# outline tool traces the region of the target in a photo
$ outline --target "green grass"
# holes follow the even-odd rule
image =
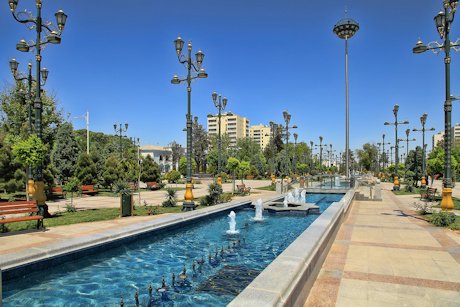
[[[120,208],[104,208],[100,209],[85,210],[74,212],[62,212],[53,214],[51,218],[44,219],[44,223],[45,227],[51,227],[75,224],[116,219],[120,214]],[[148,210],[154,209],[155,214],[172,213],[180,213],[183,205],[178,205],[174,207],[164,207],[136,206],[134,212],[134,216],[148,216]],[[23,222],[18,222],[3,224],[7,231],[3,230],[0,224],[0,232],[8,232],[31,229],[35,229],[37,222],[35,221],[25,221]]]
[[[401,190],[399,191],[394,191],[392,192],[396,195],[406,195],[415,194],[420,195],[420,190],[425,190],[427,189],[422,189],[415,187],[413,187],[413,192],[407,192],[405,189],[405,187],[401,187]]]
[[[271,185],[263,187],[256,188],[259,190],[274,191],[276,190],[276,186],[272,184]]]
[[[460,199],[455,197],[452,197],[452,198],[454,205],[454,210],[460,210]],[[440,208],[440,204],[442,200],[442,198],[441,196],[437,196],[433,199],[436,200],[438,203],[438,205],[432,207],[436,208]]]
[[[443,226],[443,228],[446,228],[454,230],[460,230],[460,216],[456,216],[456,218],[455,222],[447,226]],[[423,215],[420,216],[428,222],[432,214],[430,213]]]

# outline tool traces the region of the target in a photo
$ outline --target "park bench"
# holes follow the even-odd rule
[[[50,197],[54,197],[63,196],[64,199],[66,196],[66,192],[63,192],[63,191],[62,187],[50,187],[47,192],[47,196]]]
[[[147,182],[146,184],[148,189],[153,190],[159,189],[161,188],[159,184],[156,183],[158,182]]]
[[[432,200],[432,197],[433,199],[437,191],[437,189],[435,188],[428,188],[425,190],[420,190],[420,199],[424,198],[428,200],[428,201]]]
[[[245,184],[241,184],[243,185],[237,185],[238,192],[243,194],[244,196],[246,193],[250,193],[251,187],[246,187]]]
[[[42,213],[39,215],[40,210],[35,200],[29,201],[6,202],[0,203],[0,217],[1,215],[0,224],[24,221],[37,220],[37,229],[43,226],[43,215]],[[4,215],[12,215],[8,218],[5,218]],[[26,216],[18,216],[18,215],[29,214]]]
[[[135,190],[137,189],[137,187],[135,183],[134,182],[130,182],[129,184],[129,188]]]
[[[94,194],[98,193],[98,190],[95,190],[93,185],[81,185],[83,186],[79,186],[80,190],[80,194]]]

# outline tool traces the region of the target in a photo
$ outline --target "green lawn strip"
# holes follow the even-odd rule
[[[454,210],[460,210],[460,199],[455,197],[452,197],[452,198],[454,205]],[[442,197],[441,196],[437,196],[433,199],[436,200],[438,203],[438,205],[434,206],[431,207],[435,208],[440,208],[440,202],[442,201]]]
[[[268,185],[270,186],[260,187],[255,189],[262,190],[271,191],[275,191],[276,187],[273,185]]]
[[[456,216],[456,218],[455,222],[447,226],[442,226],[442,228],[446,228],[454,230],[460,230],[460,216]],[[428,213],[424,215],[421,215],[419,216],[428,222],[432,214],[430,213]]]
[[[410,192],[406,191],[404,187],[403,188],[402,186],[400,191],[391,191],[396,195],[408,195],[412,194],[421,196],[420,195],[420,190],[424,191],[427,189],[423,189],[415,187],[413,188],[413,192]]]
[[[95,209],[83,210],[75,212],[62,212],[53,214],[51,218],[44,219],[44,223],[45,227],[51,227],[83,223],[116,219],[120,214],[120,208],[102,208],[100,209]],[[134,216],[148,216],[148,210],[153,210],[156,214],[171,213],[181,213],[182,205],[178,205],[174,207],[136,206],[134,212]],[[7,232],[31,229],[36,229],[37,221],[24,221],[22,222],[17,222],[4,224],[8,231]]]

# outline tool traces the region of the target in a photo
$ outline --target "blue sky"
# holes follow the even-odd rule
[[[410,128],[421,128],[420,117],[425,111],[428,115],[427,127],[435,126],[437,132],[444,130],[445,79],[443,53],[436,55],[431,52],[417,55],[411,52],[419,36],[425,44],[439,39],[433,19],[443,5],[441,0],[372,1],[366,0],[303,1],[295,0],[151,1],[146,0],[126,1],[78,1],[44,0],[42,15],[55,23],[54,15],[61,7],[68,16],[61,45],[50,45],[42,52],[44,65],[50,72],[45,89],[55,92],[64,111],[74,117],[90,111],[90,130],[113,134],[113,123],[129,123],[128,136],[140,137],[141,144],[166,145],[174,140],[186,145],[185,116],[187,109],[186,86],[170,84],[173,74],[186,75],[186,70],[177,60],[173,42],[179,34],[185,42],[192,38],[194,55],[200,48],[205,55],[203,66],[209,75],[208,79],[200,79],[192,85],[192,112],[205,127],[208,112],[217,113],[210,96],[214,91],[228,98],[227,110],[250,119],[251,124],[269,124],[270,119],[282,124],[284,108],[292,114],[291,123],[297,125],[298,141],[319,143],[318,136],[323,135],[323,143],[333,144],[333,149],[343,151],[345,147],[345,67],[344,42],[332,32],[333,26],[345,16],[344,7],[348,7],[348,16],[359,22],[360,30],[349,42],[350,148],[354,150],[367,142],[380,142],[385,132],[387,141],[394,143],[394,126],[383,126],[384,121],[394,121],[393,106],[399,104],[398,120],[409,119]],[[8,61],[14,57],[20,62],[20,70],[25,71],[29,60],[34,58],[34,54],[15,51],[15,45],[23,36],[26,40],[35,39],[35,34],[13,19],[6,0],[0,10],[1,41],[0,56],[0,80],[12,83]],[[460,96],[460,54],[451,52],[451,89],[454,96]],[[35,0],[20,0],[17,11],[29,10],[35,14]],[[453,106],[452,123],[460,122],[460,102],[456,101]],[[460,21],[455,20],[450,34],[453,41],[460,37]],[[86,129],[86,121],[81,118],[72,120],[75,129]],[[410,149],[422,143],[421,132],[410,132],[418,141],[410,143]],[[405,137],[406,125],[402,125],[398,137]]]

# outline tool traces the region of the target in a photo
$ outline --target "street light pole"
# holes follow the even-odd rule
[[[385,150],[385,144],[389,145],[390,144],[391,144],[390,142],[386,143],[385,143],[384,138],[385,140],[385,134],[382,135],[383,140],[382,143],[383,147],[382,151],[383,149],[382,153],[383,159],[382,157],[383,171],[385,168],[385,157],[386,159]]]
[[[296,150],[296,146],[298,135],[299,134],[295,133],[293,134],[294,138],[294,151],[293,158],[294,174],[298,173],[297,172],[297,165]]]
[[[444,39],[444,44],[440,44],[437,42],[431,42],[427,45],[425,45],[419,40],[413,49],[413,53],[422,53],[428,50],[432,50],[436,55],[444,49],[445,55],[444,61],[445,65],[445,95],[446,97],[444,105],[445,123],[445,137],[444,148],[445,160],[444,171],[443,188],[441,206],[442,210],[446,210],[451,212],[454,206],[452,198],[452,185],[451,162],[451,149],[452,137],[451,122],[452,100],[455,100],[451,94],[450,87],[450,61],[451,63],[450,52],[451,48],[458,52],[460,46],[459,39],[454,43],[451,42],[449,37],[451,25],[453,23],[454,17],[458,4],[459,0],[443,0],[444,13],[442,9],[434,18],[435,24],[439,35],[441,39]]]
[[[14,57],[9,63],[10,64],[10,68],[16,82],[22,82],[23,80],[27,80],[28,90],[27,94],[28,106],[28,136],[32,135],[33,131],[32,108],[32,84],[37,81],[32,75],[32,64],[33,63],[29,62],[28,67],[28,75],[26,76],[19,72],[18,73],[18,68],[19,64]],[[27,189],[26,193],[29,199],[31,200],[34,193],[33,166],[29,165],[26,172],[27,180]],[[41,71],[41,77],[43,80],[42,86],[44,86],[49,72],[44,67]],[[21,88],[18,94],[25,100],[25,95]]]
[[[34,103],[35,113],[35,132],[38,138],[42,140],[42,112],[41,87],[39,79],[41,73],[45,81],[48,74],[45,68],[41,72],[41,49],[44,49],[48,43],[57,44],[61,42],[61,35],[63,31],[67,17],[61,9],[55,15],[58,26],[57,28],[47,20],[43,21],[41,16],[42,0],[36,0],[37,16],[35,17],[30,13],[26,11],[20,12],[15,15],[15,11],[19,0],[8,0],[11,12],[15,20],[26,25],[30,29],[36,28],[36,41],[29,44],[23,39],[16,45],[16,49],[22,52],[28,52],[34,49],[36,53],[35,57],[36,61],[36,75],[37,79],[36,86],[36,95]],[[48,207],[45,203],[46,197],[44,192],[43,171],[41,163],[36,167],[35,178],[35,189],[34,198],[45,216],[49,216]],[[41,35],[42,31],[45,35],[45,39],[41,41]]]
[[[192,190],[193,186],[192,181],[192,171],[191,167],[192,153],[192,126],[191,103],[191,82],[199,78],[207,78],[207,74],[201,66],[205,55],[199,50],[195,55],[196,61],[192,59],[191,50],[192,52],[192,44],[190,40],[187,46],[188,56],[182,55],[182,49],[185,42],[179,37],[174,42],[179,62],[185,66],[188,72],[187,76],[182,76],[180,80],[175,74],[171,82],[173,84],[178,84],[183,83],[187,85],[188,100],[187,109],[187,121],[186,125],[187,129],[187,168],[186,177],[187,175],[186,191],[184,196],[185,200],[183,203],[182,211],[191,211],[195,209],[195,204],[193,200],[193,194]]]
[[[212,97],[215,107],[217,107],[219,111],[218,116],[218,123],[219,127],[218,134],[218,174],[217,183],[219,184],[221,192],[222,193],[221,172],[221,111],[225,110],[226,105],[228,100],[225,96],[222,101],[220,93],[218,96],[215,91],[212,95]],[[217,102],[217,96],[219,98]]]
[[[425,112],[420,118],[421,123],[422,125],[422,129],[417,129],[414,127],[413,131],[422,132],[422,173],[421,188],[426,188],[427,184],[426,179],[426,166],[425,162],[426,158],[425,143],[425,132],[428,131],[433,131],[436,129],[433,127],[429,129],[425,129],[425,126],[427,118],[427,114]]]
[[[120,160],[122,160],[122,151],[123,153],[122,141],[123,133],[127,131],[128,127],[128,123],[125,123],[125,129],[122,128],[122,124],[120,122],[120,127],[121,128],[117,129],[117,124],[114,124],[115,136],[119,136],[120,142]]]
[[[406,139],[399,139],[399,141],[405,141],[406,143],[406,154],[408,155],[409,146],[409,142],[411,141],[415,141],[416,140],[415,138],[411,139],[409,139],[410,129],[411,128],[407,128],[406,131]]]
[[[359,24],[351,18],[345,18],[341,20],[334,26],[333,31],[338,37],[345,40],[345,57],[346,89],[346,144],[345,148],[346,152],[346,177],[349,178],[349,108],[348,85],[348,48],[347,46],[348,42],[348,38],[353,37],[355,33],[359,30]],[[347,13],[347,11],[344,12]]]
[[[87,153],[89,156],[89,141],[90,143],[89,138],[89,110],[87,110],[87,112],[81,116],[78,117],[74,117],[74,119],[77,118],[84,118],[86,119],[87,135]]]
[[[326,144],[322,144],[323,137],[321,136],[319,136],[320,143],[319,145],[317,144],[314,146],[318,146],[320,149],[320,156],[319,154],[320,162],[320,167],[319,165],[320,169],[319,171],[321,174],[322,166],[322,151],[323,147],[325,147],[328,145]]]
[[[289,129],[291,128],[295,129],[298,127],[295,125],[291,127],[288,126],[291,118],[291,114],[286,110],[283,111],[283,116],[286,124],[285,128],[286,134],[286,165],[285,169],[286,173],[286,177],[288,177],[290,174],[289,163],[289,143],[288,145],[289,137]]]
[[[399,155],[398,151],[399,147],[399,141],[397,131],[398,133],[398,125],[405,124],[409,124],[408,120],[407,119],[403,122],[398,122],[397,117],[397,115],[399,110],[399,106],[397,103],[394,107],[393,111],[395,118],[395,122],[390,124],[387,120],[384,124],[385,125],[394,125],[395,127],[395,177],[393,189],[399,191],[400,187],[398,177],[398,173]]]
[[[310,141],[311,149],[311,153],[310,157],[311,155],[310,168],[310,173],[311,175],[311,171],[313,170],[313,145],[314,145],[313,141]]]

